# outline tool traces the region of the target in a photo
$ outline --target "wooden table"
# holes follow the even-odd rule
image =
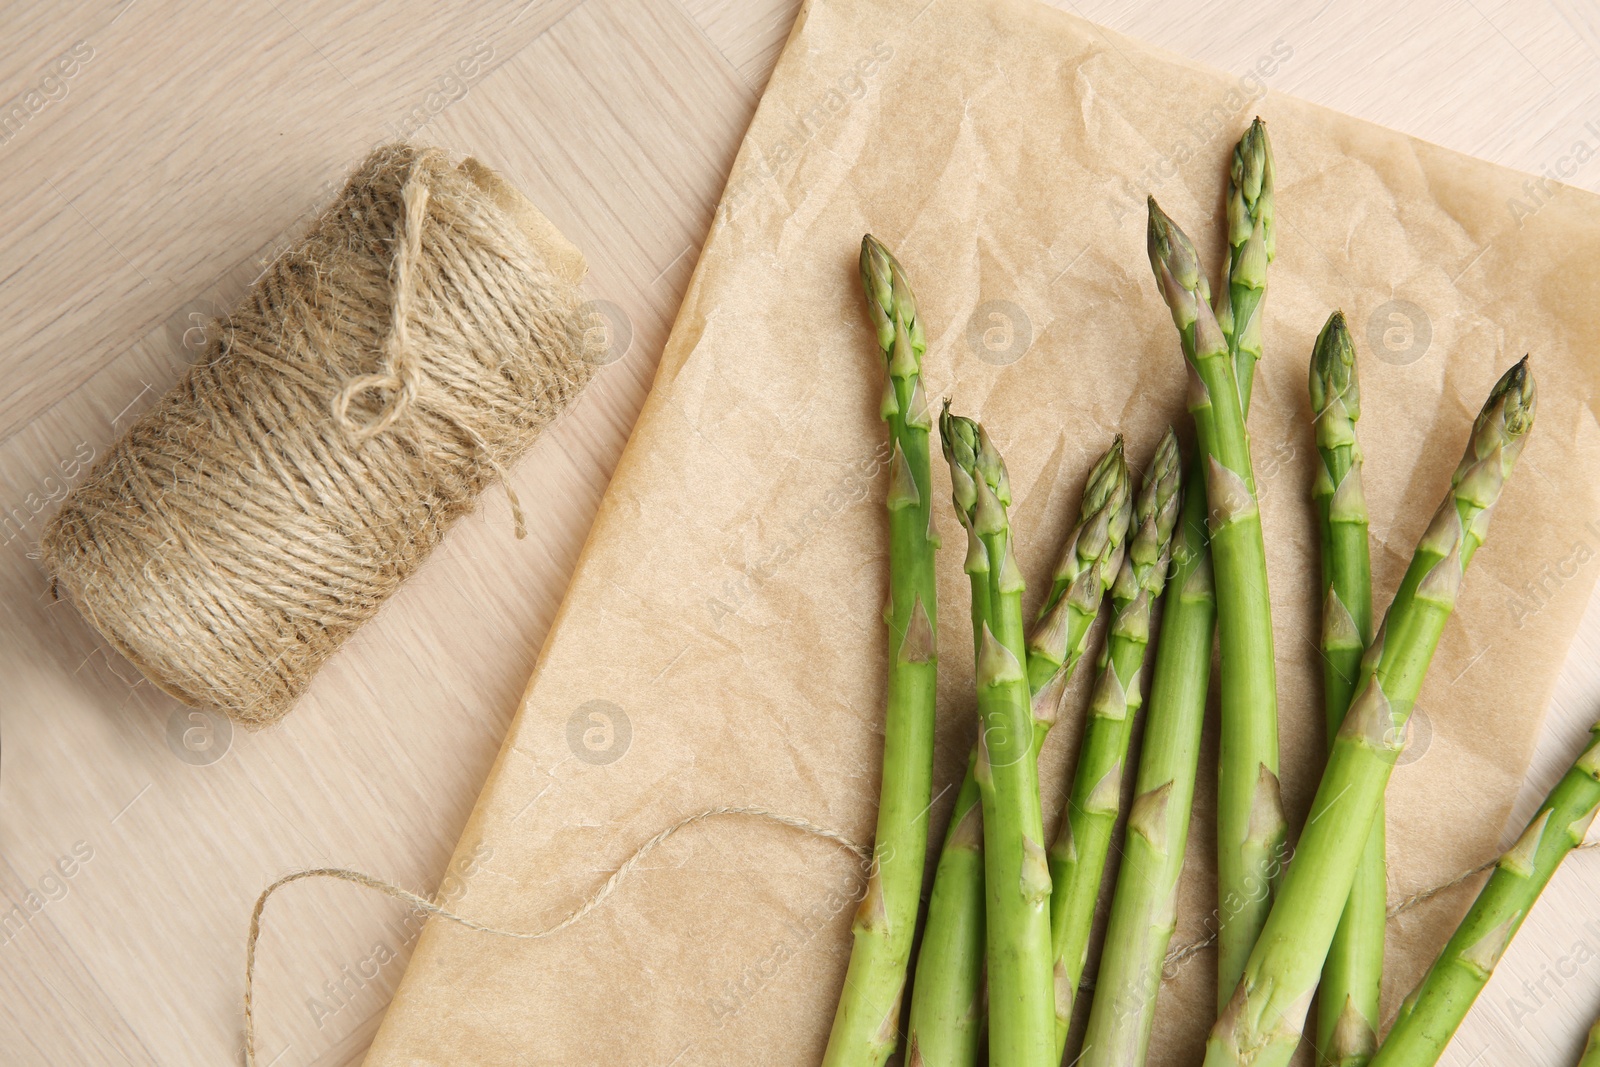
[[[794,0],[560,0],[442,5],[136,1],[9,4],[0,17],[0,277],[0,604],[0,729],[0,909],[24,904],[24,919],[0,923],[0,1060],[7,1064],[214,1064],[238,1057],[244,926],[257,891],[276,876],[303,865],[346,864],[419,888],[436,886],[509,720],[650,378],[733,155],[796,11]],[[534,518],[531,537],[515,541],[505,500],[494,493],[334,663],[280,728],[249,736],[154,693],[65,606],[51,605],[29,547],[64,486],[176,377],[211,315],[241,295],[266,258],[372,144],[403,134],[477,154],[516,182],[590,258],[590,292],[620,309],[616,359],[513,477]],[[1600,191],[1600,163],[1571,164],[1574,141],[1600,147],[1600,9],[1572,0],[1301,4],[1278,0],[1174,6],[1153,0],[1063,0],[1076,13],[1226,70],[1243,71],[1280,41],[1293,49],[1271,86],[1476,155]],[[306,884],[275,903],[260,976],[263,1053],[278,1066],[356,1062],[399,978],[415,932],[399,905],[346,886]],[[1563,869],[1446,1058],[1446,1063],[1570,1063],[1600,1002],[1600,858],[1589,852]],[[1514,821],[1519,825],[1568,759],[1600,700],[1600,611],[1593,610],[1573,651]],[[1600,535],[1580,558],[1591,581]],[[1530,177],[1530,204],[1554,188]]]

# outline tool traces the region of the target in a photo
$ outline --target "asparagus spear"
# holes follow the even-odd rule
[[[1430,1067],[1434,1065],[1492,973],[1494,967],[1561,862],[1572,849],[1582,843],[1600,808],[1600,725],[1592,726],[1589,746],[1548,795],[1516,843],[1503,856],[1449,942],[1406,1003],[1372,1063],[1376,1067]]]
[[[1324,595],[1322,641],[1325,707],[1330,748],[1334,743],[1355,689],[1362,655],[1373,634],[1367,513],[1361,479],[1362,454],[1354,433],[1360,407],[1354,348],[1342,312],[1335,311],[1319,335],[1311,359],[1309,386],[1320,465],[1312,489],[1319,519]],[[1384,818],[1380,802],[1345,908],[1324,965],[1319,996],[1317,1043],[1319,1062],[1335,1067],[1362,1067],[1375,1052],[1385,933],[1387,896]]]
[[[982,1022],[982,971],[984,951],[984,885],[981,816],[974,752],[958,794],[935,875],[912,991],[907,1067],[952,1067],[977,1063]],[[1120,437],[1093,467],[1081,504],[1079,519],[1066,541],[1027,656],[1033,704],[1034,758],[1055,719],[1060,697],[1086,645],[1090,627],[1120,565],[1129,518],[1128,481]],[[966,565],[974,593],[975,612],[980,600],[988,610],[987,556],[971,529]],[[982,628],[975,627],[974,639],[981,642]],[[944,440],[947,457],[955,442]]]
[[[1219,1005],[1242,967],[1271,902],[1267,895],[1280,868],[1286,825],[1277,809],[1277,757],[1275,679],[1270,678],[1252,700],[1267,699],[1271,704],[1255,703],[1244,723],[1244,751],[1237,746],[1231,774],[1226,757],[1219,775],[1232,780],[1230,809],[1233,819],[1252,820],[1262,815],[1264,838],[1256,842],[1243,823],[1230,832],[1219,820],[1219,843],[1245,833],[1241,869],[1233,870],[1232,853],[1219,866],[1219,900],[1235,902],[1220,911],[1223,929],[1219,934]],[[1221,324],[1234,368],[1242,416],[1249,412],[1255,366],[1263,354],[1262,325],[1267,268],[1275,254],[1274,165],[1265,123],[1257,116],[1233,150],[1230,169],[1227,212],[1229,253],[1228,276],[1219,298]],[[1263,662],[1271,662],[1271,626],[1264,613],[1259,616],[1267,639]],[[1238,719],[1228,711],[1229,667],[1224,666],[1224,723]],[[1257,798],[1253,792],[1264,783],[1271,795]],[[1264,588],[1259,604],[1267,605]]]
[[[936,660],[936,600],[933,554],[938,542],[932,531],[929,441],[931,417],[922,381],[921,359],[926,347],[923,325],[903,270],[888,250],[868,234],[861,243],[860,273],[888,375],[880,409],[893,443],[890,486],[886,502],[890,528],[890,600],[885,614],[890,640],[882,784],[873,863],[865,895],[854,918],[852,953],[824,1059],[829,1067],[885,1064],[896,1046],[902,994],[920,902],[928,828],[934,732]]]
[[[1208,303],[1209,294],[1193,244],[1150,199],[1149,254],[1162,295],[1170,307],[1190,371],[1189,403],[1204,459],[1220,642],[1221,732],[1218,799],[1219,977],[1222,989],[1233,988],[1271,906],[1271,889],[1281,868],[1286,826],[1279,798],[1277,718],[1274,653],[1264,547],[1239,382],[1227,342]],[[1240,277],[1265,284],[1265,248],[1257,225],[1241,257]]]
[[[975,422],[952,415],[947,404],[940,423],[959,513],[974,536],[973,549],[985,554],[989,609],[972,620],[980,634],[975,673],[980,727],[974,774],[979,788],[984,841],[986,967],[989,993],[989,1059],[998,1067],[1054,1067],[1048,908],[1051,886],[1045,854],[1025,653],[1021,603],[1024,584],[1015,559],[1006,507],[1009,491],[1002,458]]]
[[[1531,428],[1535,410],[1535,388],[1525,358],[1501,377],[1477,418],[1451,488],[1421,541],[1379,632],[1362,659],[1360,685],[1332,749],[1296,853],[1243,976],[1208,1038],[1205,1067],[1283,1067],[1291,1058],[1387,781],[1404,742],[1404,730],[1428,665],[1456,601],[1464,571],[1487,534],[1490,516]]]
[[[1579,1063],[1577,1067],[1600,1067],[1600,1022],[1597,1022],[1589,1033],[1585,1048]]]
[[[1199,472],[1193,465],[1185,478],[1182,511],[1172,550],[1171,590],[1164,602],[1160,643],[1157,647],[1143,743],[1121,863],[1079,1067],[1141,1067],[1146,1056],[1164,959],[1176,922],[1177,891],[1183,867],[1209,677],[1215,609],[1210,560],[1205,541],[1206,503]]]
[[[1183,868],[1211,663],[1210,655],[1216,607],[1205,527],[1206,513],[1202,458],[1199,454],[1185,477],[1183,513],[1173,550],[1175,594],[1166,599],[1132,811],[1106,933],[1106,944],[1080,1060],[1082,1067],[1142,1067],[1146,1057],[1165,957],[1175,926],[1176,895]],[[1248,414],[1255,366],[1260,356],[1260,299],[1265,287],[1254,284],[1260,256],[1247,261],[1244,252],[1259,248],[1270,263],[1274,250],[1272,157],[1263,122],[1257,118],[1235,149],[1230,170],[1228,279],[1218,292],[1216,318],[1230,345],[1243,413]],[[1237,329],[1231,295],[1235,281],[1245,290],[1239,301],[1244,331]]]
[[[1160,443],[1133,513],[1138,522],[1112,589],[1113,623],[1102,655],[1072,786],[1049,857],[1052,884],[1051,917],[1055,991],[1057,1061],[1064,1051],[1077,988],[1085,966],[1090,931],[1120,803],[1123,772],[1134,719],[1142,702],[1141,677],[1149,640],[1151,611],[1166,582],[1172,534],[1180,511],[1177,439],[1170,427]]]
[[[974,747],[955,804],[936,869],[912,993],[907,1054],[908,1067],[976,1062],[984,1015],[981,992],[985,917],[983,903],[984,873],[980,799],[975,773],[976,751]],[[967,519],[976,499],[970,478],[957,478],[954,482],[956,510],[969,539],[964,568],[970,579],[972,620],[988,620],[991,609],[988,554]],[[957,424],[946,424],[946,418],[941,419],[941,446],[947,461],[964,470],[976,467],[976,442],[953,432]],[[974,625],[974,655],[981,653],[985,624]],[[952,455],[957,448],[964,454],[958,463]],[[1009,485],[1002,488],[1009,504]]]

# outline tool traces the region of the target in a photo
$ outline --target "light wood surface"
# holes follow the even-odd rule
[[[324,5],[305,0],[23,4],[0,5],[0,99],[23,107],[0,131],[0,501],[9,518],[0,535],[0,912],[22,903],[27,921],[0,927],[0,1061],[8,1064],[214,1064],[238,1059],[244,926],[259,888],[297,866],[344,864],[421,889],[435,887],[497,749],[649,381],[728,168],[797,8],[791,0],[533,0],[529,3]],[[591,294],[620,308],[617,358],[512,477],[534,520],[528,540],[515,541],[504,497],[493,492],[373,623],[355,637],[281,727],[256,735],[227,731],[151,690],[66,607],[51,604],[30,549],[43,518],[75,473],[175,379],[205,320],[241,295],[264,261],[372,143],[403,134],[479,155],[519,185],[589,257]],[[1066,0],[1073,12],[1225,70],[1243,72],[1281,40],[1294,50],[1269,85],[1475,155],[1600,191],[1600,161],[1567,170],[1574,141],[1600,148],[1600,9],[1577,0],[1322,4]],[[259,978],[262,1059],[282,1066],[357,1062],[402,971],[414,930],[399,905],[346,886],[306,884],[274,902]],[[1577,855],[1557,877],[1445,1059],[1445,1063],[1573,1062],[1600,999],[1600,853]],[[1513,821],[1521,821],[1576,751],[1584,727],[1600,710],[1600,608],[1592,607],[1569,661]],[[1574,547],[1570,581],[1594,581],[1600,524],[1592,543]],[[1554,189],[1532,182],[1528,208]]]

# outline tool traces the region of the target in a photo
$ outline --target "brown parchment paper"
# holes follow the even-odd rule
[[[1276,150],[1280,228],[1251,423],[1267,540],[1280,676],[1283,783],[1292,822],[1303,818],[1323,757],[1306,365],[1313,337],[1332,308],[1344,308],[1358,337],[1377,603],[1385,606],[1459,456],[1472,416],[1501,370],[1530,351],[1542,390],[1537,429],[1473,567],[1420,701],[1413,741],[1388,794],[1392,896],[1437,883],[1493,853],[1595,570],[1600,316],[1600,202],[1569,189],[1532,213],[1511,211],[1523,176],[1263,89],[1286,43],[1243,81],[1194,66],[1036,4],[998,0],[818,0],[804,8],[739,155],[643,413],[610,488],[537,671],[459,847],[470,873],[455,909],[504,928],[537,929],[568,913],[643,841],[677,819],[719,805],[762,805],[871,839],[879,772],[885,640],[878,614],[885,582],[883,429],[875,414],[882,376],[855,278],[858,241],[868,229],[892,245],[912,276],[930,333],[929,388],[987,423],[1009,461],[1024,573],[1042,586],[1093,458],[1119,429],[1142,465],[1169,419],[1187,436],[1180,355],[1145,259],[1143,195],[1152,191],[1218,263],[1226,154],[1254,112],[1269,120]],[[809,1064],[819,1060],[845,964],[859,871],[847,851],[778,825],[722,818],[680,833],[579,926],[530,944],[430,923],[367,1059],[370,1064]],[[966,595],[955,522],[943,522],[938,785],[956,782],[973,730]],[[1206,950],[1178,969],[1165,988],[1151,1062],[1195,1064],[1212,1014],[1214,957]],[[1393,922],[1385,1002],[1391,1012],[1469,901],[1474,882]],[[1175,948],[1200,939],[1214,900],[1213,739],[1204,755]],[[1089,671],[1042,756],[1047,821],[1055,822]],[[937,840],[953,795],[941,792],[932,813]]]

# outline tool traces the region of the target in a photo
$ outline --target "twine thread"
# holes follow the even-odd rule
[[[759,818],[830,841],[853,853],[864,864],[870,860],[871,849],[853,841],[843,833],[794,816],[759,807],[724,806],[704,810],[673,823],[640,845],[607,879],[604,884],[559,921],[543,929],[529,932],[500,929],[458,914],[400,886],[351,869],[323,867],[296,871],[275,880],[259,895],[252,914],[247,938],[244,993],[245,1067],[256,1067],[253,980],[262,916],[268,899],[280,889],[299,880],[323,877],[354,883],[403,901],[430,914],[475,931],[522,940],[544,939],[575,925],[604,902],[620,884],[651,852],[685,828],[714,818],[734,816]]]
[[[363,886],[407,903],[434,916],[481,933],[530,941],[550,937],[575,925],[601,905],[650,853],[685,828],[719,817],[752,817],[784,826],[833,842],[856,856],[863,865],[870,861],[873,850],[850,839],[845,833],[801,818],[758,807],[723,806],[704,810],[674,822],[641,844],[598,888],[556,923],[537,931],[504,930],[459,914],[400,886],[348,868],[327,867],[299,870],[279,878],[261,891],[252,913],[247,937],[243,1007],[245,1067],[255,1067],[254,969],[266,901],[282,887],[309,878],[330,878]],[[1389,906],[1386,914],[1390,920],[1494,867],[1501,858],[1497,855],[1447,881],[1412,894]],[[1168,952],[1163,961],[1163,980],[1173,978],[1189,960],[1216,941],[1214,934]],[[1575,851],[1600,847],[1600,841],[1578,845]],[[1095,985],[1091,979],[1080,984],[1081,991],[1092,991]]]

